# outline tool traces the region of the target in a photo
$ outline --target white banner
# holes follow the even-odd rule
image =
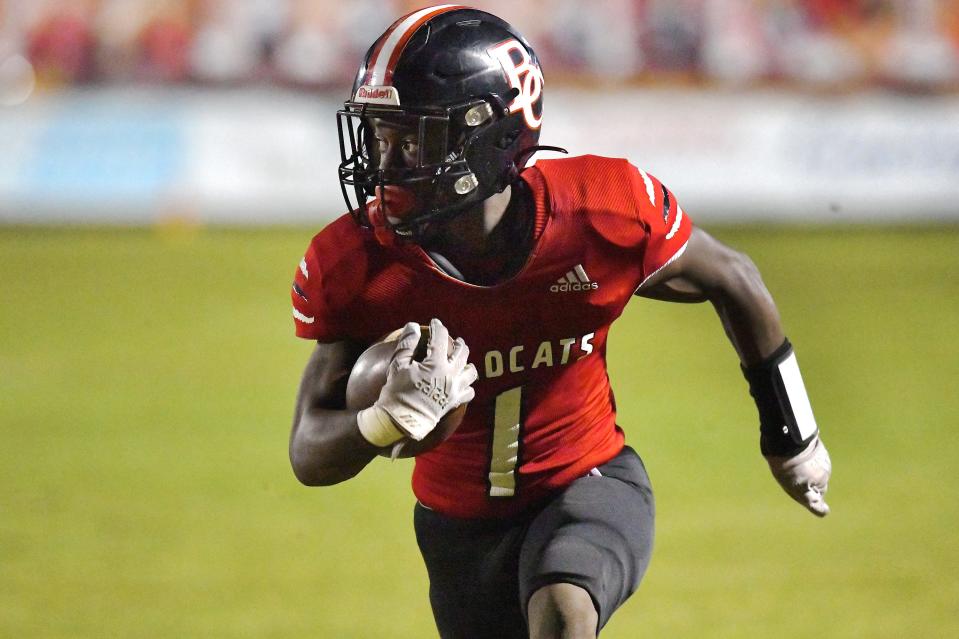
[[[908,97],[881,93],[840,96],[601,88],[585,90],[547,90],[542,143],[563,146],[572,152],[625,157],[667,183],[696,220],[901,221],[959,218],[959,96]],[[263,90],[226,91],[94,89],[32,97],[26,104],[0,109],[0,222],[150,222],[171,218],[209,222],[276,223],[329,220],[345,211],[335,171],[339,160],[335,115],[342,96]]]

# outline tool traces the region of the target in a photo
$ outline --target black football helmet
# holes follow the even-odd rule
[[[514,181],[536,149],[538,141],[543,114],[543,77],[537,57],[527,41],[508,23],[486,12],[458,5],[441,5],[417,10],[397,20],[369,49],[354,81],[351,97],[337,114],[341,154],[339,177],[344,198],[358,223],[374,230],[379,241],[390,244],[398,236],[416,238],[428,223],[448,218],[502,190]],[[372,126],[377,122],[400,128],[417,139],[415,166],[382,166]]]

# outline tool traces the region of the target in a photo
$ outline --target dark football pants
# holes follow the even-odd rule
[[[540,587],[554,583],[572,583],[588,591],[599,614],[599,629],[605,625],[614,611],[635,591],[649,563],[653,539],[654,504],[650,482],[639,456],[627,446],[617,457],[597,469],[602,475],[582,477],[533,512],[507,520],[473,520],[450,518],[417,504],[414,511],[414,528],[430,579],[430,599],[437,626],[443,639],[527,638],[526,609],[530,596]]]

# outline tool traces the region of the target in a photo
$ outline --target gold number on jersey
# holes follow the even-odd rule
[[[519,440],[521,432],[521,407],[522,387],[516,387],[503,392],[497,396],[495,402],[492,450],[488,476],[490,489],[488,494],[492,497],[511,497],[515,494],[516,484],[515,472],[518,465]]]

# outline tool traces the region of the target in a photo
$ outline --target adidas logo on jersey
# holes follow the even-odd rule
[[[550,292],[569,292],[590,290],[599,288],[599,284],[590,280],[581,264],[577,264],[574,268],[567,272],[565,276],[558,279],[556,284],[550,287]]]

